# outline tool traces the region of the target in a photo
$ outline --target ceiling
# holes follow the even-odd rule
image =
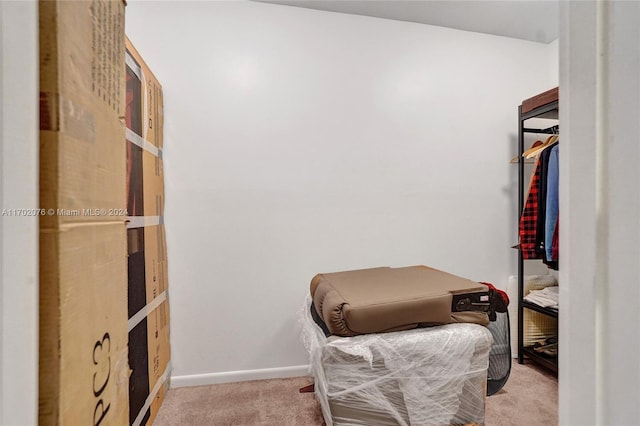
[[[256,0],[262,2],[336,12],[427,24],[533,41],[543,43],[548,43],[558,38],[559,29],[558,18],[558,0],[513,0],[507,1],[483,0],[319,0]]]

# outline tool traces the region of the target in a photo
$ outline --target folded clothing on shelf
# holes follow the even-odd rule
[[[559,291],[559,286],[553,286],[549,287],[546,287],[540,290],[531,290],[523,299],[527,301],[536,304],[540,306],[549,308],[558,309]]]
[[[523,313],[523,327],[524,333],[523,340],[524,346],[532,346],[534,342],[557,334],[557,319],[532,310],[525,309]],[[540,290],[546,287],[558,286],[558,281],[553,275],[547,274],[542,275],[527,275],[523,276],[523,288],[525,295],[535,290]],[[517,357],[518,321],[518,303],[511,303],[509,308],[511,339],[511,347],[513,351],[513,358]],[[512,301],[518,298],[518,276],[510,276],[508,283],[507,292]]]

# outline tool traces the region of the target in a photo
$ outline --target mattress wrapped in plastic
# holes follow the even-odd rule
[[[310,315],[311,300],[308,298],[301,316],[303,341],[310,355],[310,373],[315,379],[315,390],[327,425],[462,425],[470,423],[483,425],[488,361],[493,337],[487,328],[477,324],[459,323],[433,327],[350,337],[326,336]]]

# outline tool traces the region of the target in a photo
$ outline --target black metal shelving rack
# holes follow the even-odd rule
[[[551,134],[558,133],[558,125],[545,128],[533,128],[525,127],[525,121],[534,118],[558,119],[559,113],[559,103],[556,95],[556,100],[540,105],[529,111],[523,113],[523,104],[518,107],[518,179],[518,223],[525,204],[525,181],[524,169],[525,161],[521,154],[525,151],[524,142],[524,133]],[[532,348],[524,347],[524,326],[523,315],[524,309],[534,310],[550,317],[558,318],[558,310],[542,307],[524,300],[524,261],[522,251],[518,248],[518,363],[523,365],[525,357],[557,373],[558,369],[558,358],[545,356],[537,353]]]

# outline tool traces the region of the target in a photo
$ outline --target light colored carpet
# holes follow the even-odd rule
[[[153,426],[203,426],[207,425],[224,426],[320,426],[325,424],[318,404],[313,393],[300,394],[297,389],[312,382],[307,376],[298,378],[264,380],[195,387],[170,389]],[[530,365],[520,365],[514,360],[510,378],[504,388],[496,394],[487,398],[485,422],[485,426],[545,426],[558,424],[558,404],[557,379],[543,369]]]
[[[485,426],[550,426],[558,424],[558,382],[556,377],[543,368],[530,364],[519,365],[517,360],[513,360],[512,370],[509,378],[503,389],[497,393],[487,398],[486,403]]]

